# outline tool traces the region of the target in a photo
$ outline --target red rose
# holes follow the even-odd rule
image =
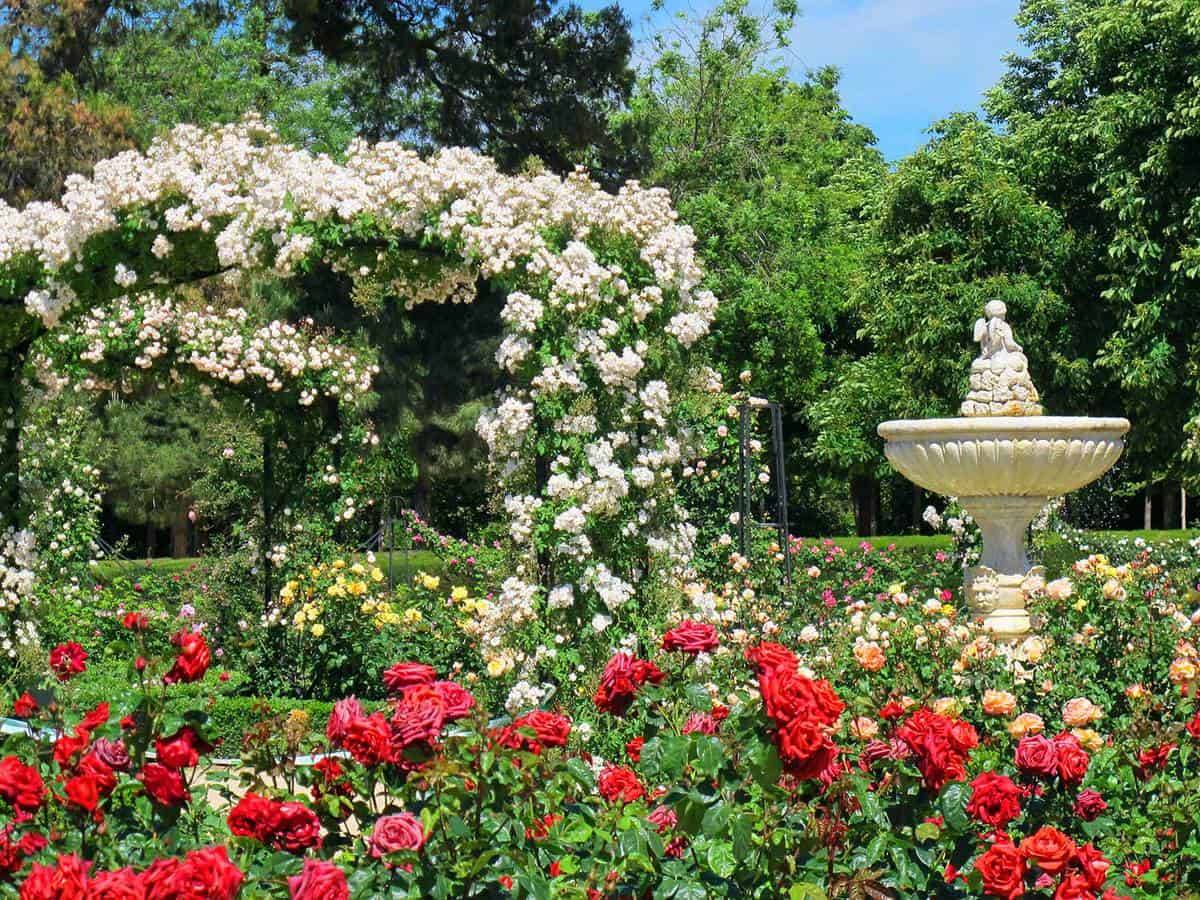
[[[966,812],[982,823],[1000,828],[1004,827],[1021,813],[1021,790],[1009,777],[991,772],[984,772],[971,782],[972,796],[966,807]]]
[[[373,766],[391,760],[391,733],[387,721],[380,712],[351,721],[342,740],[342,747],[350,753],[356,761],[364,765]]]
[[[1073,809],[1074,813],[1085,821],[1093,821],[1109,807],[1102,796],[1095,790],[1089,788],[1080,792],[1075,801]]]
[[[745,657],[759,675],[780,670],[794,672],[799,666],[798,660],[790,650],[780,644],[773,642],[763,642],[746,650]]]
[[[896,738],[913,754],[927,789],[936,792],[949,781],[960,781],[966,778],[965,764],[968,750],[977,744],[978,738],[974,728],[967,723],[935,713],[926,707],[921,707],[895,731]]]
[[[92,751],[99,760],[107,765],[110,769],[122,771],[127,770],[131,763],[127,749],[121,740],[112,740],[101,738],[94,742]]]
[[[1087,886],[1094,890],[1102,889],[1106,881],[1111,864],[1093,844],[1088,843],[1078,847],[1071,865],[1078,868]]]
[[[1057,751],[1055,743],[1046,736],[1039,734],[1027,734],[1020,739],[1015,751],[1015,765],[1023,774],[1051,777],[1057,773]]]
[[[93,749],[81,759],[77,768],[77,774],[85,775],[94,779],[98,792],[103,796],[107,796],[116,788],[117,780],[113,768],[101,758],[97,752]]]
[[[349,900],[350,892],[345,874],[339,867],[330,862],[324,860],[306,859],[301,873],[288,879],[291,900]]]
[[[200,751],[209,749],[191,726],[184,726],[169,738],[155,738],[155,747],[158,761],[170,769],[177,769],[192,767],[198,764]]]
[[[1075,871],[1067,873],[1059,883],[1053,895],[1054,900],[1096,900],[1097,895],[1083,874]]]
[[[640,761],[641,752],[645,742],[645,737],[639,736],[632,739],[626,743],[625,747],[627,754],[632,762],[636,763]]]
[[[1064,870],[1076,851],[1076,847],[1071,838],[1051,826],[1044,826],[1023,840],[1020,845],[1021,852],[1028,859],[1036,862],[1039,868],[1050,876],[1056,876]]]
[[[713,650],[718,646],[719,642],[715,627],[709,624],[699,623],[692,620],[684,620],[678,625],[664,634],[661,645],[663,650],[696,654]]]
[[[395,704],[391,721],[391,726],[394,736],[394,744],[401,750],[415,744],[432,745],[437,739],[446,721],[445,705],[440,692],[431,686],[420,685],[406,690],[402,699]]]
[[[706,735],[716,735],[719,729],[719,723],[710,713],[694,712],[689,715],[682,729],[682,734],[700,733]]]
[[[87,900],[145,900],[145,889],[139,876],[130,868],[126,867],[115,871],[105,871],[97,873],[91,878],[88,887]]]
[[[1186,723],[1185,728],[1188,734],[1196,740],[1200,740],[1200,711],[1197,711],[1193,717]]]
[[[619,801],[623,803],[632,803],[645,795],[645,790],[634,771],[626,766],[609,765],[602,770],[598,778],[598,788],[602,797],[610,803]]]
[[[100,798],[100,793],[96,778],[89,775],[78,775],[68,779],[65,784],[66,799],[71,806],[89,813],[95,812],[99,806]]]
[[[526,731],[532,730],[537,744],[544,747],[562,747],[566,745],[571,729],[571,721],[567,716],[543,710],[535,710],[516,719],[513,723],[514,727]]]
[[[595,705],[602,710],[618,716],[624,716],[636,696],[637,690],[645,680],[638,676],[645,673],[639,670],[636,659],[630,653],[620,652],[611,657],[602,673],[594,699]]]
[[[890,701],[882,707],[877,712],[878,717],[886,721],[903,717],[906,711],[904,706],[895,701]]]
[[[322,840],[319,819],[313,811],[303,804],[295,802],[278,803],[271,841],[272,845],[277,849],[293,853],[300,853],[309,848],[320,846]]]
[[[675,829],[678,824],[678,816],[676,812],[669,807],[660,804],[653,809],[647,816],[647,821],[651,824],[655,826],[657,833],[661,835]]]
[[[0,796],[12,806],[19,810],[30,812],[37,810],[42,805],[47,793],[43,779],[37,769],[24,763],[16,756],[8,756],[0,761]]]
[[[158,763],[150,763],[145,765],[139,777],[143,784],[148,795],[157,803],[162,806],[172,807],[186,804],[189,798],[180,773]]]
[[[1088,769],[1090,762],[1090,758],[1078,738],[1069,733],[1062,733],[1054,738],[1058,774],[1064,784],[1077,784],[1082,781]]]
[[[49,664],[52,671],[59,680],[64,682],[85,671],[88,654],[78,642],[71,642],[58,645],[51,652],[49,658]]]
[[[229,860],[225,847],[212,847],[187,853],[183,859],[171,858],[156,861],[142,876],[147,889],[146,900],[234,900],[241,888],[245,875]]]
[[[84,900],[88,895],[88,870],[91,865],[73,854],[58,857],[54,868],[34,864],[29,876],[22,885],[19,896],[23,900]]]
[[[146,614],[138,612],[128,612],[123,618],[122,623],[123,627],[128,630],[138,632],[147,630],[149,626],[149,620]]]
[[[659,684],[664,680],[665,675],[653,661],[638,659],[634,663],[634,667],[635,677],[639,686],[643,685],[648,682],[655,684]]]
[[[407,812],[380,817],[371,835],[368,844],[371,855],[377,859],[398,851],[407,850],[420,851],[428,837],[419,819]]]
[[[383,672],[382,681],[391,694],[398,694],[403,692],[404,688],[414,685],[432,683],[436,678],[436,670],[431,666],[417,662],[398,662]]]
[[[814,719],[825,725],[833,725],[846,707],[831,686],[825,680],[813,680],[789,669],[769,670],[759,677],[759,685],[766,713],[779,725],[784,725],[799,716]]]
[[[110,714],[110,704],[107,702],[102,702],[87,713],[77,727],[89,732],[93,731],[108,722]]]
[[[274,801],[251,792],[240,799],[227,816],[227,822],[231,832],[236,836],[251,837],[265,844],[277,828],[278,806]]]
[[[354,696],[337,701],[334,706],[327,724],[326,734],[329,740],[336,746],[340,746],[350,723],[365,716],[365,712],[359,701]]]
[[[1141,751],[1138,758],[1139,766],[1139,777],[1143,779],[1148,778],[1151,773],[1164,767],[1167,763],[1169,756],[1177,748],[1175,743],[1165,743]]]
[[[25,692],[14,702],[13,709],[14,716],[21,718],[31,718],[38,710],[38,704],[31,694]]]
[[[826,731],[818,721],[800,716],[778,729],[777,742],[779,755],[790,775],[802,780],[819,777],[836,759],[837,748],[830,739]]]
[[[1016,900],[1025,894],[1024,879],[1026,872],[1025,860],[1018,848],[1008,841],[1002,841],[994,844],[984,853],[975,860],[975,869],[982,877],[984,893],[989,896],[1001,898],[1005,900]]]
[[[475,706],[476,702],[474,697],[471,693],[455,681],[434,681],[432,686],[441,696],[447,721],[456,721],[466,717]]]
[[[183,630],[172,636],[172,641],[180,650],[172,668],[164,678],[164,683],[170,684],[179,682],[188,683],[201,680],[211,664],[211,654],[206,640],[202,634],[194,631]]]

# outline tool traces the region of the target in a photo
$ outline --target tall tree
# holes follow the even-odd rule
[[[1027,52],[1009,57],[1008,71],[988,99],[988,112],[1011,132],[1028,179],[1040,195],[1062,210],[1085,246],[1075,269],[1093,280],[1076,288],[1089,296],[1078,305],[1082,321],[1099,322],[1107,332],[1099,359],[1120,389],[1120,404],[1135,422],[1130,461],[1144,482],[1178,478],[1184,472],[1181,454],[1185,423],[1200,414],[1200,342],[1194,324],[1200,312],[1200,110],[1193,101],[1200,76],[1200,12],[1193,0],[1023,0],[1018,18]]]
[[[511,170],[533,156],[560,173],[582,163],[602,175],[617,176],[630,167],[629,148],[609,127],[609,115],[627,100],[635,78],[629,63],[633,46],[628,19],[616,4],[591,13],[557,0],[405,0],[347,0],[331,3],[308,0],[286,0],[294,49],[314,48],[350,70],[348,98],[362,131],[372,139],[399,138],[443,145],[464,145],[481,149]]]
[[[797,83],[778,62],[796,10],[793,3],[780,3],[763,16],[742,0],[726,0],[699,20],[685,20],[656,39],[658,57],[639,86],[629,116],[645,134],[652,161],[649,179],[670,189],[682,218],[696,230],[711,284],[721,301],[710,344],[716,364],[729,384],[736,384],[742,370],[750,370],[752,393],[783,403],[793,498],[799,528],[825,530],[839,526],[839,504],[824,503],[829,487],[808,458],[813,445],[808,406],[829,386],[842,358],[855,350],[856,338],[848,316],[854,285],[861,273],[869,229],[864,210],[867,197],[887,171],[869,130],[853,122],[839,101],[837,72],[828,68]]]

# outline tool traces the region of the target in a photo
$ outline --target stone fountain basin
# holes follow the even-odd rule
[[[894,468],[910,480],[931,492],[955,497],[1033,497],[1046,499],[1066,494],[1098,479],[1119,459],[1124,447],[1123,437],[1131,427],[1125,418],[1032,416],[1028,417],[984,417],[886,421],[878,426],[878,434],[885,439],[885,455]]]

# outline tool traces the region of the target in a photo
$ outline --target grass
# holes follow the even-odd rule
[[[204,562],[203,558],[163,558],[143,561],[127,560],[104,560],[93,566],[93,574],[100,584],[109,584],[119,577],[135,577],[148,572],[159,576],[178,574]],[[427,550],[412,550],[408,551],[396,551],[393,557],[394,580],[397,585],[406,584],[419,572],[423,571],[432,574],[442,574],[444,566],[441,560],[434,552]],[[388,574],[388,558],[386,553],[379,553],[376,558],[377,564]]]

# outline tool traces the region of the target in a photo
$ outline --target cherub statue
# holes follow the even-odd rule
[[[1011,326],[1006,321],[1007,306],[1000,300],[992,300],[985,305],[984,317],[977,320],[974,326],[974,340],[981,345],[981,354],[972,364],[969,393],[961,408],[962,416],[1019,416],[1040,415],[1042,411],[1037,391],[1028,372],[1028,361],[1020,344],[1016,343]]]
[[[974,341],[981,344],[982,350],[980,358],[988,360],[1001,353],[1023,353],[1022,347],[1015,341],[1011,327],[1006,321],[1006,304],[999,300],[991,300],[985,306],[985,317],[977,320],[974,327]]]

